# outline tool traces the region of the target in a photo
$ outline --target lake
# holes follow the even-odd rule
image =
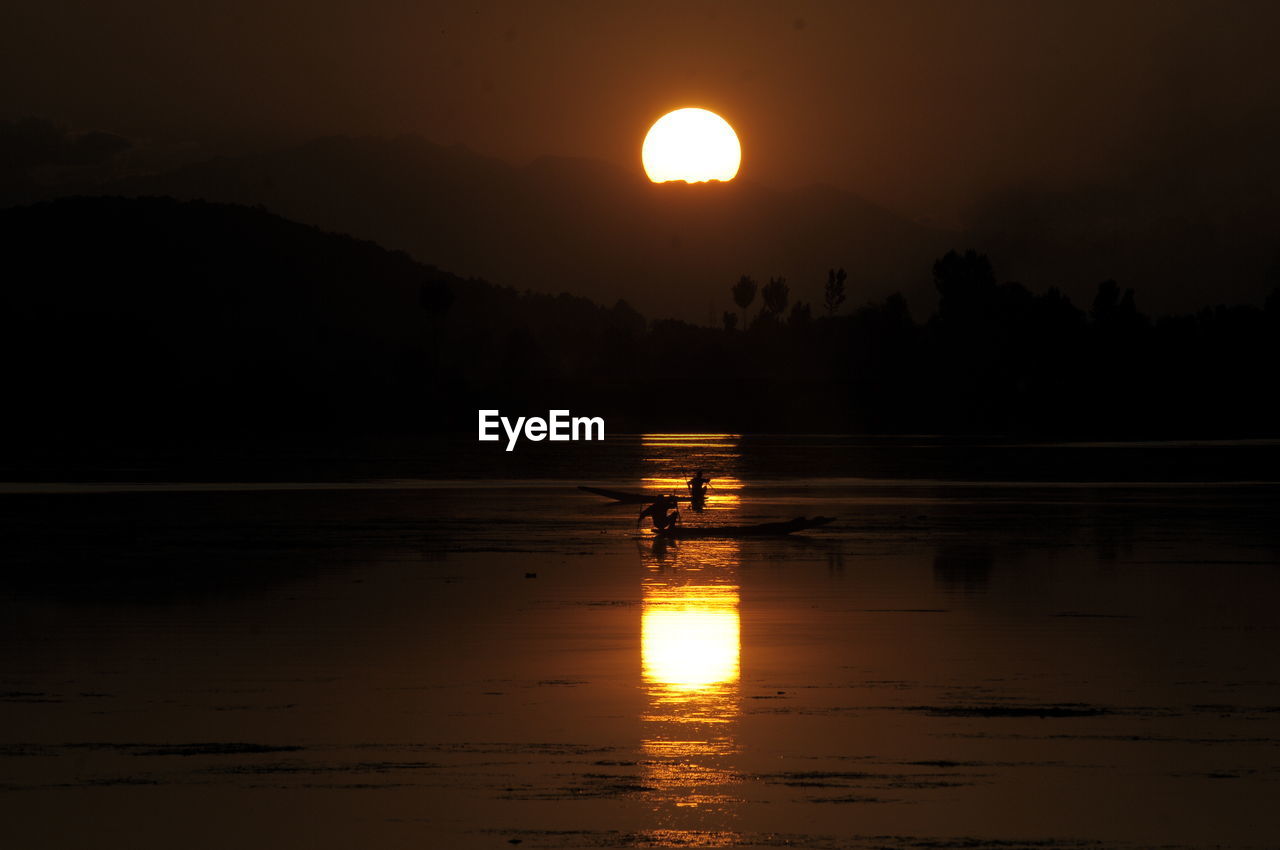
[[[148,462],[0,483],[5,584],[0,600],[0,805],[12,847],[502,847],[1099,848],[1280,847],[1280,639],[1275,608],[1280,597],[1280,442],[1015,444],[976,439],[652,435],[612,437],[601,444],[522,445],[512,454],[468,440],[355,455],[315,450],[190,466],[180,478]],[[713,527],[826,514],[833,525],[784,538],[661,540],[636,527],[638,507],[612,505],[575,484],[675,493],[699,467],[714,479],[705,511],[682,510],[684,525]]]

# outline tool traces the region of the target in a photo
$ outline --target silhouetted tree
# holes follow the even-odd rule
[[[1116,281],[1109,279],[1099,283],[1090,311],[1090,317],[1096,323],[1108,321],[1114,315],[1120,299],[1120,289]]]
[[[987,312],[995,295],[996,286],[995,275],[988,257],[971,249],[962,255],[953,250],[934,263],[933,270],[934,283],[940,295],[939,316],[944,319],[949,317],[964,318]]]
[[[1137,311],[1133,289],[1126,289],[1120,300],[1117,310],[1119,315],[1126,318],[1137,317],[1141,315]]]
[[[798,329],[803,329],[809,326],[812,322],[812,312],[810,306],[807,302],[798,301],[793,305],[788,318],[788,323],[790,327]]]
[[[630,338],[637,338],[645,332],[647,325],[647,320],[624,299],[618,299],[611,311],[609,324],[611,331],[622,334]]]
[[[898,291],[886,297],[884,304],[884,313],[888,318],[890,324],[896,328],[900,329],[913,327],[914,325],[906,298]]]
[[[731,289],[734,302],[743,310],[743,324],[746,325],[746,311],[754,300],[758,289],[758,283],[747,275],[742,275],[739,280]]]
[[[838,270],[830,268],[825,289],[824,305],[829,316],[833,315],[846,299],[845,282],[847,275],[845,269],[841,268]]]
[[[573,404],[639,428],[750,428],[909,433],[929,432],[1138,436],[1280,435],[1270,390],[1280,369],[1280,288],[1268,296],[1266,307],[1221,305],[1153,322],[1139,312],[1133,293],[1107,280],[1084,312],[1056,289],[1039,295],[1019,283],[997,283],[986,256],[952,252],[933,265],[940,313],[918,325],[898,294],[809,326],[813,303],[791,303],[784,279],[769,280],[748,341],[741,313],[724,312],[723,330],[671,320],[648,321],[623,301],[607,309],[580,297],[523,291],[454,276],[365,242],[316,230],[249,208],[158,199],[82,198],[0,210],[0,239],[14,271],[0,285],[0,363],[8,363],[5,428],[26,436],[3,443],[23,450],[34,441],[60,452],[82,429],[85,405],[134,413],[101,426],[161,441],[170,432],[223,434],[250,416],[263,433],[315,428],[341,433],[414,428],[471,431],[477,407],[535,410],[550,398],[582,398]],[[732,294],[744,311],[763,291],[745,274]],[[198,286],[172,287],[173,279],[196,281]]]
[[[1148,320],[1137,310],[1133,289],[1126,289],[1121,292],[1120,288],[1114,280],[1107,280],[1100,283],[1091,308],[1090,315],[1096,326],[1105,330],[1118,329],[1122,333],[1130,333],[1139,327],[1147,324]]]
[[[780,318],[786,309],[789,298],[789,288],[784,277],[771,278],[769,282],[761,291],[764,307],[772,314]]]

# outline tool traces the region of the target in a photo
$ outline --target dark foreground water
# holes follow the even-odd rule
[[[717,436],[614,439],[575,470],[574,446],[542,455],[510,476],[458,481],[473,455],[433,478],[421,458],[378,457],[376,479],[359,479],[351,462],[301,465],[317,475],[268,482],[216,479],[134,485],[126,469],[85,482],[0,484],[3,584],[0,591],[0,805],[6,847],[574,847],[691,846],[911,848],[1280,847],[1280,485],[1272,483],[1275,444],[1013,447],[903,440],[876,442],[815,437],[748,440]],[[693,540],[663,546],[634,527],[636,508],[608,506],[571,484],[674,490],[699,465],[717,476],[710,506],[690,526],[833,514],[836,525],[785,540]]]

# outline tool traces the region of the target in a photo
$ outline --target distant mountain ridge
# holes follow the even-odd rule
[[[649,315],[716,324],[724,310],[733,310],[728,288],[744,273],[764,283],[775,275],[788,279],[792,300],[819,304],[828,268],[843,265],[849,272],[847,310],[901,290],[918,316],[931,312],[937,303],[929,269],[947,250],[972,248],[989,255],[999,280],[1020,282],[1037,291],[1053,286],[1085,306],[1101,281],[1112,279],[1135,290],[1141,306],[1157,315],[1198,309],[1208,302],[1259,304],[1280,281],[1280,246],[1273,221],[1274,193],[1264,168],[1245,195],[1211,173],[1203,179],[1158,168],[1103,184],[1053,188],[1030,185],[991,192],[963,214],[963,228],[950,230],[915,220],[828,185],[775,191],[752,182],[750,170],[729,184],[653,185],[634,167],[590,159],[547,156],[519,166],[457,146],[442,146],[418,137],[381,138],[333,136],[262,152],[218,157],[154,172],[144,159],[54,169],[24,168],[21,160],[0,164],[0,208],[71,195],[165,196],[262,206],[293,220],[377,242],[427,263],[520,289],[584,295],[607,305],[622,297]]]
[[[1272,436],[1278,429],[1266,387],[1280,368],[1280,288],[1264,307],[1213,308],[1151,322],[1115,283],[1100,287],[1088,314],[1053,290],[1040,296],[1017,284],[998,283],[985,256],[949,252],[936,267],[939,308],[916,318],[897,294],[831,318],[776,306],[743,329],[730,330],[644,317],[620,301],[608,308],[581,296],[540,294],[461,278],[373,243],[285,219],[262,208],[167,198],[75,197],[1,210],[0,361],[7,411],[0,467],[36,455],[60,464],[73,452],[90,459],[130,449],[200,454],[203,442],[253,444],[260,434],[284,440],[290,432],[367,437],[449,431],[474,434],[476,410],[497,409],[527,416],[565,407],[606,418],[611,430],[853,433],[952,433],[1108,436]],[[707,193],[698,201],[714,211],[727,195]]]
[[[641,174],[598,160],[546,157],[519,167],[457,147],[443,147],[413,136],[390,139],[330,137],[266,153],[213,159],[150,176],[121,179],[103,186],[103,192],[128,196],[156,195],[263,206],[285,217],[406,251],[418,260],[503,285],[551,293],[570,292],[610,304],[621,297],[652,316],[670,315],[701,322],[734,308],[727,291],[742,273],[764,281],[777,274],[788,278],[794,299],[818,302],[828,267],[842,266],[850,269],[850,301],[857,304],[898,290],[931,301],[930,263],[955,242],[954,235],[918,224],[850,194],[825,187],[776,192],[741,178],[726,184],[652,184]]]
[[[0,282],[0,374],[11,413],[2,429],[22,435],[5,443],[19,455],[31,444],[70,438],[67,447],[124,435],[131,439],[180,441],[194,434],[240,434],[297,429],[356,433],[435,430],[473,424],[476,409],[512,399],[529,386],[549,381],[564,354],[542,355],[537,338],[592,352],[580,368],[600,366],[603,343],[641,332],[646,321],[632,310],[603,308],[583,298],[526,294],[458,277],[373,243],[284,219],[261,208],[167,198],[74,197],[0,210],[0,244],[6,271]]]

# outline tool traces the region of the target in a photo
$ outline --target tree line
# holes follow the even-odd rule
[[[1068,437],[1280,436],[1270,399],[1280,363],[1280,294],[1274,291],[1263,306],[1209,306],[1193,314],[1151,317],[1141,311],[1136,293],[1111,280],[1101,283],[1090,303],[1080,307],[1055,288],[1038,293],[1019,283],[999,282],[990,259],[975,251],[951,251],[932,264],[937,309],[918,319],[900,293],[856,306],[851,275],[833,267],[816,311],[777,276],[760,285],[747,275],[728,285],[729,309],[716,327],[645,317],[621,300],[610,308],[577,296],[541,294],[458,277],[370,243],[288,222],[261,209],[157,199],[71,199],[0,212],[8,270],[0,293],[1,352],[9,414],[4,427],[24,434],[9,445],[59,444],[110,431],[158,439],[245,432],[313,430],[416,433],[437,430],[473,432],[478,408],[525,416],[567,406],[579,414],[605,417],[610,432],[678,429],[750,432],[959,433]]]
[[[723,314],[724,345],[735,347],[758,375],[783,374],[824,387],[810,401],[825,421],[853,430],[1120,436],[1229,435],[1275,434],[1280,426],[1271,410],[1269,386],[1280,368],[1280,288],[1274,289],[1263,306],[1208,306],[1193,314],[1152,318],[1139,310],[1135,293],[1110,279],[1100,283],[1087,309],[1077,306],[1055,286],[1039,294],[1016,282],[999,283],[990,258],[976,251],[951,251],[933,263],[932,276],[938,298],[936,311],[917,322],[900,294],[838,314],[847,297],[845,269],[830,269],[824,291],[824,315],[816,319],[804,301],[789,302],[789,286],[784,278],[771,278],[763,288],[746,274],[730,287],[730,297],[740,312]],[[759,310],[747,321],[758,291]]]

